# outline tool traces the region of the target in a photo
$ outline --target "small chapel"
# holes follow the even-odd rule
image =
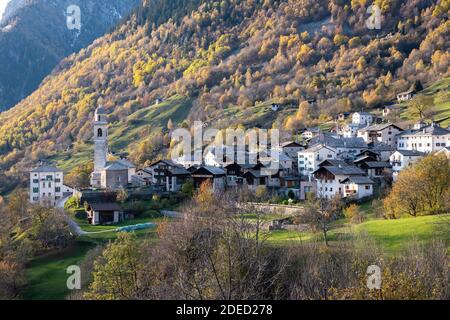
[[[131,182],[131,178],[135,173],[136,169],[134,165],[125,159],[121,159],[116,161],[108,161],[108,124],[106,111],[101,105],[95,110],[93,127],[94,129],[94,170],[91,176],[91,187],[97,189],[103,189],[114,190],[122,188],[126,186]]]

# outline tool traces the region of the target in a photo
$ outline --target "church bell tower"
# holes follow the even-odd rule
[[[101,187],[101,173],[105,168],[107,164],[108,146],[108,126],[106,114],[104,107],[100,106],[95,110],[94,121],[94,171],[92,175],[91,184],[94,187]]]

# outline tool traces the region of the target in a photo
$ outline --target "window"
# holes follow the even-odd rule
[[[98,138],[103,137],[103,132],[101,128],[99,128],[97,132],[97,137],[100,137]]]
[[[33,179],[33,183],[36,183],[34,184],[39,183],[39,180],[37,179]]]
[[[366,185],[365,188],[365,190],[370,190],[370,186],[368,185]]]
[[[33,193],[39,193],[39,188],[33,188]]]
[[[61,181],[61,179],[55,179],[55,183],[60,183]]]
[[[60,191],[61,193],[61,188],[60,187],[56,187],[55,190],[55,192],[59,193]]]

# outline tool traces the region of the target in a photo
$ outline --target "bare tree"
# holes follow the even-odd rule
[[[328,238],[327,234],[329,230],[331,223],[336,220],[342,213],[342,201],[337,196],[331,199],[328,199],[322,196],[317,197],[313,197],[309,198],[305,206],[305,210],[303,214],[299,217],[300,222],[304,223],[309,225],[312,230],[316,232],[321,232],[326,246],[328,246]]]

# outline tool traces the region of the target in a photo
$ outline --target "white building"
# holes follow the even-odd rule
[[[414,150],[398,150],[393,153],[390,158],[390,162],[392,166],[393,176],[394,181],[396,181],[400,172],[404,169],[413,164],[422,158],[427,154]]]
[[[364,125],[368,126],[372,124],[374,120],[373,116],[370,113],[366,112],[355,112],[352,116],[352,123],[355,124],[360,125]]]
[[[373,196],[374,192],[374,187],[375,182],[368,177],[362,176],[351,176],[341,181],[344,186],[344,197],[349,198],[361,199]]]
[[[354,166],[344,166],[327,166],[321,167],[314,172],[314,177],[317,182],[317,196],[322,197],[329,199],[337,196],[344,197],[345,186],[343,182],[348,178],[352,176],[356,176],[361,177],[364,175],[364,171]]]
[[[408,90],[408,91],[397,94],[397,99],[399,103],[410,100],[413,98],[414,94],[414,90]]]
[[[396,146],[397,141],[396,136],[401,133],[403,129],[393,124],[387,123],[385,124],[378,124],[366,127],[358,130],[358,137],[363,138],[366,143],[383,143],[392,146]]]
[[[64,180],[63,171],[57,168],[49,166],[37,168],[30,172],[30,203],[47,203],[53,206],[55,206],[58,201],[63,198],[65,188],[63,184]]]
[[[312,128],[309,128],[305,130],[302,134],[302,138],[305,140],[307,140],[311,139],[316,136],[320,133],[320,128],[316,127]]]
[[[338,135],[345,138],[357,137],[358,130],[362,129],[363,128],[367,126],[364,123],[363,125],[359,124],[349,123],[351,124],[346,124],[338,128]]]
[[[337,154],[337,150],[333,148],[322,145],[317,145],[303,151],[298,152],[298,168],[300,175],[312,177],[313,172],[318,168],[319,164],[325,160],[330,159],[336,159]]]
[[[430,153],[439,151],[447,146],[450,146],[450,131],[446,129],[439,127],[436,123],[418,130],[416,129],[405,131],[399,134],[397,138],[397,150],[414,150],[426,153]]]

